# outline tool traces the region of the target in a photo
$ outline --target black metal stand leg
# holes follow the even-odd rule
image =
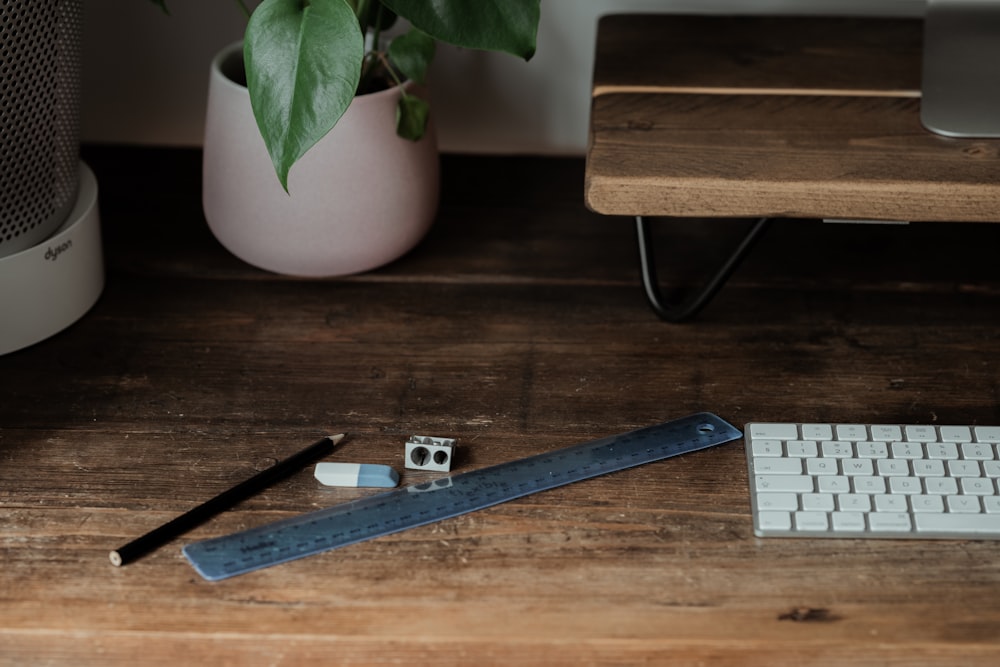
[[[649,224],[642,216],[635,216],[642,278],[647,298],[654,312],[664,321],[675,323],[681,322],[694,316],[711,300],[743,260],[755,242],[767,228],[770,222],[770,218],[762,218],[756,221],[731,255],[708,281],[701,290],[679,304],[667,304],[662,292],[657,278],[653,246]]]

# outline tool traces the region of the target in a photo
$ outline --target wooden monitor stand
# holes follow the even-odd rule
[[[597,213],[635,217],[639,228],[647,295],[661,317],[673,321],[692,316],[712,294],[678,308],[664,304],[658,291],[645,218],[655,216],[682,218],[756,218],[760,221],[708,287],[714,293],[772,218],[853,219],[888,221],[1000,221],[1000,140],[946,138],[923,128],[919,115],[922,21],[915,19],[684,16],[662,15],[615,15],[602,18],[598,30],[585,191],[586,204]]]

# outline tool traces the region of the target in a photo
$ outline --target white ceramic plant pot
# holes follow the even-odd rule
[[[230,252],[248,263],[276,273],[312,277],[338,276],[368,271],[393,261],[412,249],[424,237],[436,215],[439,192],[439,157],[432,125],[419,143],[403,139],[395,135],[395,109],[399,94],[398,88],[357,97],[333,129],[290,169],[288,194],[282,189],[254,119],[246,87],[233,80],[242,73],[242,45],[233,45],[221,52],[212,63],[203,158],[203,202],[205,217],[214,235]]]

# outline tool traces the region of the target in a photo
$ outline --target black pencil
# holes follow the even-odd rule
[[[344,434],[324,437],[312,445],[289,457],[161,526],[117,549],[110,552],[111,563],[116,566],[122,566],[137,559],[239,502],[251,496],[280,479],[302,468],[310,462],[327,454],[344,438]]]

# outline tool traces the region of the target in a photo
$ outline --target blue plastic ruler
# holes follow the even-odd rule
[[[205,579],[215,581],[471,512],[535,493],[605,474],[726,443],[742,437],[740,431],[712,413],[698,413],[680,419],[440,479],[359,499],[230,535],[189,544],[183,548],[184,555]]]

